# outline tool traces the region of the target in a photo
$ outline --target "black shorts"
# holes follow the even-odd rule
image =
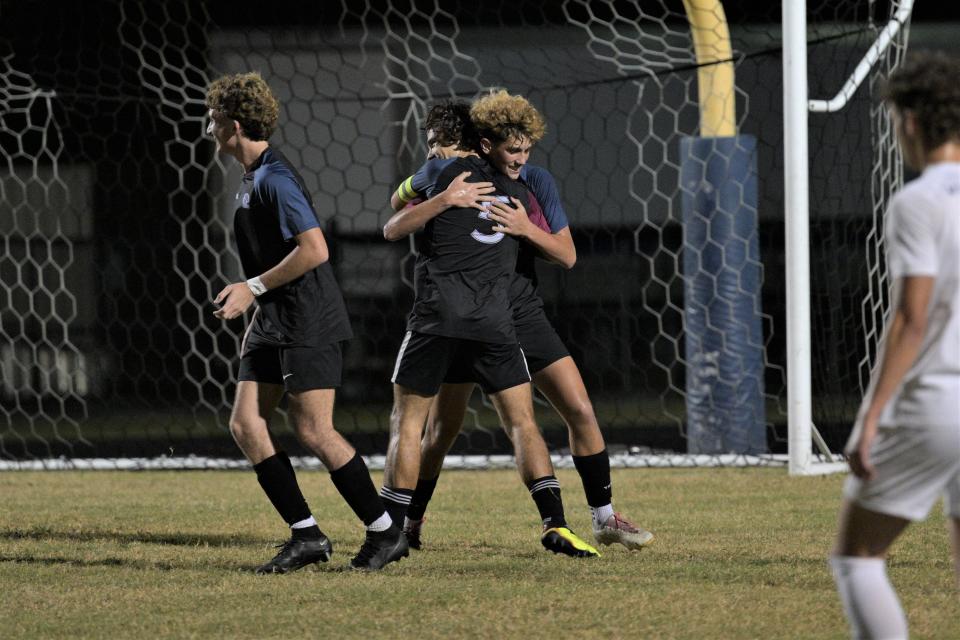
[[[523,317],[514,319],[514,326],[518,340],[525,356],[529,370],[532,374],[540,371],[557,361],[570,355],[566,347],[548,319],[542,308],[538,308],[535,312],[529,313]]]
[[[278,347],[258,346],[245,350],[241,356],[238,380],[283,385],[289,393],[318,389],[332,389],[340,386],[342,374],[342,350],[340,341],[319,347]]]
[[[463,369],[469,372],[471,382],[478,382],[485,393],[493,393],[529,382],[530,376],[519,344],[498,344],[408,331],[400,348],[392,378],[392,382],[427,396],[435,395],[451,368]]]
[[[537,373],[560,359],[569,356],[569,352],[549,321],[542,309],[538,309],[534,312],[528,313],[524,318],[515,320],[515,328],[520,346],[526,361],[527,367],[531,375]],[[469,367],[462,362],[455,362],[444,379],[445,383],[459,384],[477,381]]]

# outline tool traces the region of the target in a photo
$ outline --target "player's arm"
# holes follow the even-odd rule
[[[916,360],[925,335],[927,324],[927,310],[934,286],[935,278],[931,276],[907,276],[898,281],[899,294],[894,313],[886,332],[884,350],[879,368],[876,372],[861,408],[859,437],[852,440],[847,452],[852,472],[859,477],[866,478],[872,477],[874,469],[869,457],[869,450],[877,431],[880,414],[893,395]]]
[[[213,313],[218,318],[229,320],[242,315],[253,302],[255,298],[265,292],[282,286],[300,277],[329,259],[329,253],[325,238],[320,228],[316,227],[307,230],[295,236],[297,245],[281,262],[258,276],[243,282],[227,285],[217,296],[213,302],[223,305]]]
[[[513,207],[498,201],[490,203],[489,210],[490,219],[498,223],[492,230],[503,232],[523,239],[534,245],[543,255],[546,259],[569,269],[576,265],[576,250],[568,226],[554,233],[550,233],[542,229],[530,220],[522,203],[517,198],[511,198]]]
[[[386,240],[395,241],[406,237],[424,226],[430,220],[449,208],[471,208],[484,209],[483,203],[495,199],[488,195],[495,190],[491,182],[466,182],[470,172],[463,172],[450,182],[444,191],[425,201],[411,207],[403,208],[396,212],[384,225],[383,233]],[[391,197],[391,207],[396,202],[402,202],[404,199],[400,192],[405,187],[401,186]]]
[[[324,235],[319,227],[315,212],[303,193],[292,179],[279,178],[263,185],[264,198],[275,204],[282,233],[295,241],[296,245],[280,262],[266,271],[243,282],[227,285],[216,297],[213,303],[223,305],[213,313],[218,318],[229,320],[242,315],[257,297],[270,290],[288,284],[325,262],[329,259],[329,251]]]

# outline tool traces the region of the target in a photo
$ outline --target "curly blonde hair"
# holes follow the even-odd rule
[[[506,90],[500,90],[481,97],[474,101],[470,109],[470,116],[480,136],[488,138],[496,144],[514,137],[537,142],[545,135],[546,127],[543,117],[535,107],[524,97],[517,95],[510,95]]]
[[[207,91],[205,103],[208,108],[223,114],[239,123],[245,137],[254,141],[267,140],[276,128],[279,116],[279,103],[266,82],[257,71],[246,73],[223,76],[212,82]]]

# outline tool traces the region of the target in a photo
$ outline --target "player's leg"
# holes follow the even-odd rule
[[[848,499],[842,504],[837,538],[830,561],[840,598],[854,637],[875,638],[907,638],[908,628],[906,618],[895,591],[887,576],[885,554],[892,543],[908,524],[908,520],[868,510]]]
[[[576,536],[566,525],[559,481],[555,476],[548,450],[534,419],[529,371],[519,343],[497,344],[470,342],[469,353],[473,374],[496,408],[501,424],[513,443],[518,470],[538,509],[543,525],[541,543],[549,550],[579,557],[599,556],[595,549]]]
[[[394,522],[403,523],[419,477],[421,440],[425,422],[429,413],[431,404],[439,389],[458,344],[457,339],[408,331],[399,350],[392,378],[394,394],[394,404],[390,418],[390,436],[385,463],[383,487],[380,494]]]
[[[593,534],[600,544],[620,543],[629,549],[637,550],[653,541],[653,534],[634,524],[614,510],[612,503],[612,486],[609,457],[594,410],[577,365],[543,312],[539,310],[516,321],[517,335],[533,376],[534,385],[543,393],[567,425],[570,447],[574,463],[580,477],[591,514]]]
[[[474,388],[475,383],[464,383],[450,384],[444,383],[431,406],[421,444],[421,455],[419,477],[407,513],[404,525],[404,531],[412,548],[420,549],[422,545],[421,532],[425,512],[437,485],[445,456],[453,445],[461,429],[469,400]]]
[[[232,435],[252,465],[263,490],[277,511],[291,529],[291,539],[280,547],[280,551],[271,561],[257,568],[257,573],[285,573],[319,561],[327,561],[332,550],[330,543],[317,526],[300,488],[294,470],[286,453],[276,449],[269,430],[270,419],[284,392],[280,363],[280,354],[277,349],[262,348],[248,351],[242,355],[236,396],[229,423]]]
[[[952,554],[958,590],[960,587],[960,468],[948,483],[943,493],[943,504],[944,512],[947,518],[952,550]]]
[[[390,418],[390,437],[386,455],[383,488],[381,494],[392,518],[397,521],[403,522],[417,483],[420,464],[420,446],[424,425],[434,397],[394,383],[394,404]]]
[[[599,553],[570,530],[566,523],[559,481],[555,475],[549,453],[534,419],[530,384],[522,384],[488,394],[500,417],[501,424],[510,438],[514,447],[518,470],[538,509],[542,523],[541,544],[550,551],[576,557],[599,557]]]
[[[924,519],[941,495],[946,491],[948,512],[952,516],[960,516],[951,510],[952,496],[960,494],[960,433],[955,429],[942,429],[911,426],[902,428],[881,427],[869,454],[876,472],[869,481],[850,475],[845,483],[837,537],[831,557],[831,565],[847,618],[856,637],[907,637],[907,622],[894,590],[886,574],[886,553],[892,543],[910,522]]]
[[[304,446],[318,457],[330,473],[331,480],[338,491],[366,528],[366,538],[360,551],[351,561],[351,567],[375,570],[408,555],[406,541],[398,525],[392,522],[372,481],[365,463],[352,446],[335,428],[333,421],[335,390],[340,384],[342,368],[342,345],[334,343],[321,347],[299,347],[283,349],[282,370],[288,390],[289,412],[297,437]]]

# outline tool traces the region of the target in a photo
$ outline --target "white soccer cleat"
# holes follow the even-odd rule
[[[594,527],[593,532],[595,538],[599,544],[606,545],[618,543],[631,550],[639,550],[654,541],[654,535],[650,532],[633,524],[618,513],[613,513],[600,528]]]

